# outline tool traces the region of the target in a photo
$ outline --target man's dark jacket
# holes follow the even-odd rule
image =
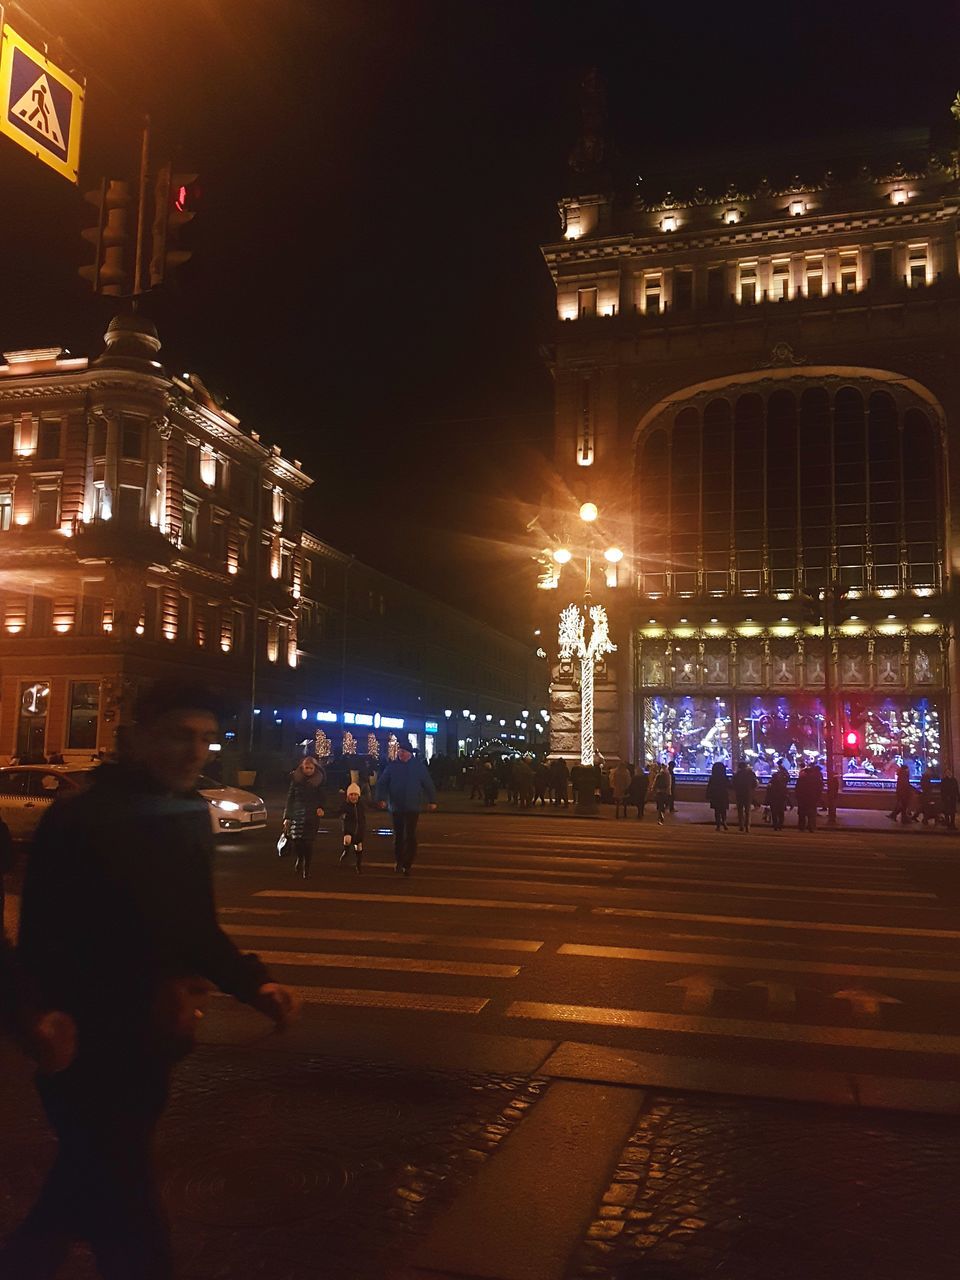
[[[243,955],[217,925],[211,871],[213,845],[207,803],[198,795],[166,795],[125,765],[103,764],[86,793],[54,805],[40,823],[31,852],[23,892],[18,952],[33,1007],[65,1010],[78,1021],[80,1050],[112,1047],[143,1048],[157,1038],[157,1007],[171,979],[201,976],[243,1001],[252,1001],[259,987],[271,978],[256,955]]]

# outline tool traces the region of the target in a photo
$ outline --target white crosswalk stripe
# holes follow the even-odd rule
[[[423,843],[412,882],[381,874],[393,865],[369,861],[370,878],[338,888],[327,875],[314,887],[265,888],[224,915],[226,931],[242,946],[254,946],[267,964],[298,979],[320,969],[327,982],[296,987],[307,1005],[464,1017],[487,1033],[556,1036],[559,1026],[577,1026],[580,1040],[593,1028],[598,1042],[654,1046],[658,1054],[690,1053],[679,1045],[726,1040],[811,1048],[823,1053],[910,1054],[951,1061],[960,1047],[958,1017],[917,1026],[923,999],[941,1002],[960,985],[960,948],[945,949],[960,936],[936,895],[913,879],[909,867],[845,840],[840,853],[783,845],[783,855],[728,844],[723,851],[691,843],[682,849],[570,834],[560,838],[532,832],[496,848],[466,839]],[[527,927],[472,931],[479,919],[521,920],[530,912]],[[389,975],[376,990],[356,981],[362,972]],[[634,925],[643,928],[645,946],[630,945]],[[589,999],[601,987],[611,999]]]

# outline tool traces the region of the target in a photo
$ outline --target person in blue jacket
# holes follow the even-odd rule
[[[396,759],[387,764],[377,782],[376,795],[379,809],[390,808],[393,818],[395,842],[395,872],[408,876],[415,857],[417,848],[417,824],[425,800],[429,811],[436,811],[436,791],[428,770],[422,760],[414,756],[414,750],[407,738],[400,742]]]

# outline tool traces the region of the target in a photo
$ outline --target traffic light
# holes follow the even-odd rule
[[[192,256],[191,251],[177,247],[177,237],[182,227],[193,219],[195,211],[192,207],[195,201],[197,174],[173,172],[172,164],[168,162],[157,171],[154,189],[154,209],[149,266],[149,281],[151,288],[163,284],[169,272],[183,264]]]
[[[858,754],[860,746],[860,736],[858,732],[854,730],[848,730],[844,736],[844,744],[848,754]]]
[[[79,275],[90,283],[95,293],[111,296],[121,296],[127,293],[130,277],[129,262],[132,222],[132,200],[127,182],[105,179],[98,190],[86,193],[84,199],[98,208],[98,219],[96,225],[81,232],[83,238],[95,246],[95,255],[92,263],[79,268]]]

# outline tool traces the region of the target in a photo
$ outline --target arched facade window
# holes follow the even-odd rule
[[[904,391],[895,396],[867,378],[856,385],[825,385],[797,380],[788,387],[709,396],[658,417],[638,443],[635,494],[635,530],[641,595],[685,597],[813,592],[832,584],[866,593],[942,588],[944,531],[940,432],[929,406]]]

